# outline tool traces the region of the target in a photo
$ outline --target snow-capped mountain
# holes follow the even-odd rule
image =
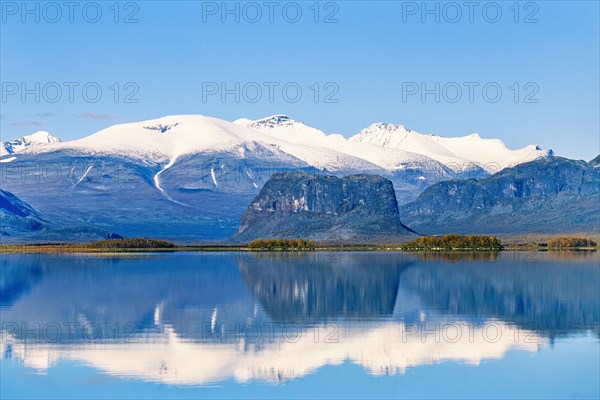
[[[303,143],[270,136],[249,127],[214,118],[198,115],[180,115],[133,123],[115,125],[82,139],[64,143],[64,148],[76,149],[84,152],[114,154],[172,165],[179,159],[196,153],[219,152],[233,152],[243,159],[247,156],[247,152],[259,147],[272,153],[283,159],[292,156],[318,169],[375,170],[379,168],[365,160],[331,149],[323,149],[313,143]]]
[[[4,156],[10,154],[17,153],[29,148],[45,145],[59,143],[61,142],[61,140],[53,136],[48,132],[44,131],[39,131],[12,141],[6,141],[0,145],[0,156]]]
[[[200,115],[176,115],[145,121],[115,125],[78,140],[62,142],[43,131],[12,142],[0,160],[3,177],[3,188],[12,192],[50,218],[67,220],[128,236],[148,236],[149,231],[156,237],[184,242],[188,238],[195,241],[223,239],[233,234],[246,207],[273,173],[293,171],[325,172],[341,176],[360,173],[376,174],[392,180],[399,204],[413,200],[429,186],[442,180],[489,176],[483,161],[505,165],[550,155],[552,153],[528,148],[515,151],[506,149],[501,142],[470,137],[453,139],[417,134],[396,126],[375,124],[350,139],[337,134],[330,135],[283,115],[278,115],[255,121],[244,119],[232,122]],[[481,151],[472,150],[478,145],[483,146]],[[460,147],[461,140],[465,142],[464,149]]]
[[[252,128],[272,136],[293,142],[332,149],[367,160],[387,170],[403,169],[407,165],[418,165],[422,167],[426,164],[440,163],[454,172],[459,173],[480,168],[489,173],[494,173],[504,168],[554,155],[552,150],[543,150],[534,145],[515,150],[508,149],[500,139],[484,139],[475,133],[463,137],[447,138],[435,135],[417,133],[401,125],[382,123],[374,123],[349,139],[337,134],[327,135],[321,131],[294,120],[284,115],[276,115],[254,121],[247,119],[238,119],[235,123]]]
[[[240,147],[250,144],[264,146],[275,152],[283,152],[321,170],[376,170],[397,171],[415,167],[423,169],[441,171],[448,168],[456,174],[475,167],[483,168],[487,172],[553,155],[551,150],[542,150],[534,145],[511,151],[499,139],[483,139],[477,134],[454,138],[421,134],[399,125],[380,123],[373,124],[349,139],[339,134],[328,134],[283,115],[277,115],[257,120],[241,119],[231,122],[199,115],[180,115],[139,122],[115,125],[82,139],[62,143],[47,132],[41,131],[5,144],[7,154],[23,152],[35,153],[53,151],[59,149],[71,149],[93,154],[114,154],[151,162],[173,164],[181,157],[201,152],[236,151],[243,157]],[[57,146],[39,146],[61,143]]]
[[[495,173],[500,169],[553,155],[552,150],[542,150],[534,144],[518,150],[509,150],[500,139],[483,139],[476,133],[464,137],[448,138],[435,135],[427,135],[415,132],[401,125],[382,123],[376,123],[368,127],[349,139],[351,142],[372,144],[387,148],[400,149],[424,155],[441,162],[455,171],[459,171],[470,165],[478,165],[490,173]]]
[[[327,149],[365,160],[387,171],[397,171],[415,167],[433,171],[442,171],[444,166],[428,156],[399,149],[387,148],[367,143],[359,143],[353,142],[338,134],[327,135],[323,132],[283,115],[277,115],[254,121],[243,119],[234,121],[235,123],[249,127],[277,139],[282,139],[292,143],[307,145],[316,148]]]

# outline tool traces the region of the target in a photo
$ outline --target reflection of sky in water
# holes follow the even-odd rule
[[[479,256],[457,259],[439,256],[425,257],[387,253],[341,253],[291,258],[281,255],[207,254],[194,253],[121,258],[79,256],[3,255],[0,285],[3,334],[1,346],[4,394],[18,386],[19,379],[52,379],[64,368],[85,372],[84,366],[132,382],[152,382],[173,385],[223,385],[232,390],[233,386],[284,383],[286,387],[332,373],[345,381],[359,367],[364,376],[379,377],[373,384],[393,379],[428,381],[430,377],[445,373],[445,379],[468,366],[482,373],[492,365],[504,367],[515,358],[533,366],[541,358],[554,356],[561,348],[574,351],[563,363],[567,366],[571,358],[582,366],[567,373],[557,365],[545,365],[545,370],[556,368],[562,381],[598,372],[598,343],[600,270],[597,255],[580,255],[571,259],[539,253],[535,262],[522,262],[519,254],[504,253],[498,256]],[[598,394],[598,377],[583,382],[579,389],[584,394]],[[508,369],[505,379],[517,380]],[[21,378],[6,382],[13,374]]]

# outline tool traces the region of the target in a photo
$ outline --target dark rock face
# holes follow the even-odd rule
[[[231,240],[238,242],[245,242],[257,239],[280,238],[307,238],[322,241],[376,241],[411,233],[400,221],[393,185],[389,180],[376,175],[353,175],[342,178],[301,172],[276,173],[266,183],[258,195],[251,203],[242,218],[239,231]]]
[[[541,233],[596,232],[600,225],[600,170],[593,160],[589,163],[557,157],[552,157],[519,165],[515,167],[505,169],[490,177],[481,180],[449,181],[437,183],[421,194],[418,199],[399,208],[404,221],[412,228],[423,234],[466,233]]]

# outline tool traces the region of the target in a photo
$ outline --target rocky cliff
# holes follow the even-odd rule
[[[239,232],[231,239],[236,242],[246,242],[257,239],[280,238],[304,238],[332,242],[373,242],[410,235],[410,231],[401,223],[393,185],[389,180],[376,175],[353,175],[341,178],[302,172],[275,173],[264,185],[258,196],[254,198],[241,219]]]
[[[404,222],[412,228],[424,234],[463,233],[493,233],[497,234],[532,233],[598,232],[600,224],[600,170],[596,159],[588,163],[557,157],[553,157],[519,165],[515,167],[505,169],[486,179],[455,180],[437,183],[423,192],[416,200],[399,208]]]

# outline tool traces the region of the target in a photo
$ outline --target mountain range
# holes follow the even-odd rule
[[[0,161],[2,187],[29,204],[47,218],[62,225],[87,226],[128,236],[148,236],[185,242],[223,240],[238,230],[238,224],[247,206],[274,173],[296,171],[336,175],[375,174],[391,181],[399,204],[405,204],[416,199],[425,189],[438,182],[456,179],[485,178],[502,169],[521,163],[553,157],[553,152],[534,145],[511,151],[498,139],[482,139],[477,133],[455,139],[418,133],[399,125],[375,123],[348,139],[338,134],[329,135],[281,114],[258,120],[241,119],[232,122],[199,115],[180,115],[139,122],[115,125],[78,140],[61,142],[45,131],[4,144]]]
[[[492,176],[484,179],[453,180],[437,183],[428,188],[414,201],[400,207],[400,214],[404,223],[422,234],[469,233],[502,234],[539,233],[598,232],[600,228],[600,155],[588,163],[559,157],[554,157],[521,164],[511,168],[507,168]]]

